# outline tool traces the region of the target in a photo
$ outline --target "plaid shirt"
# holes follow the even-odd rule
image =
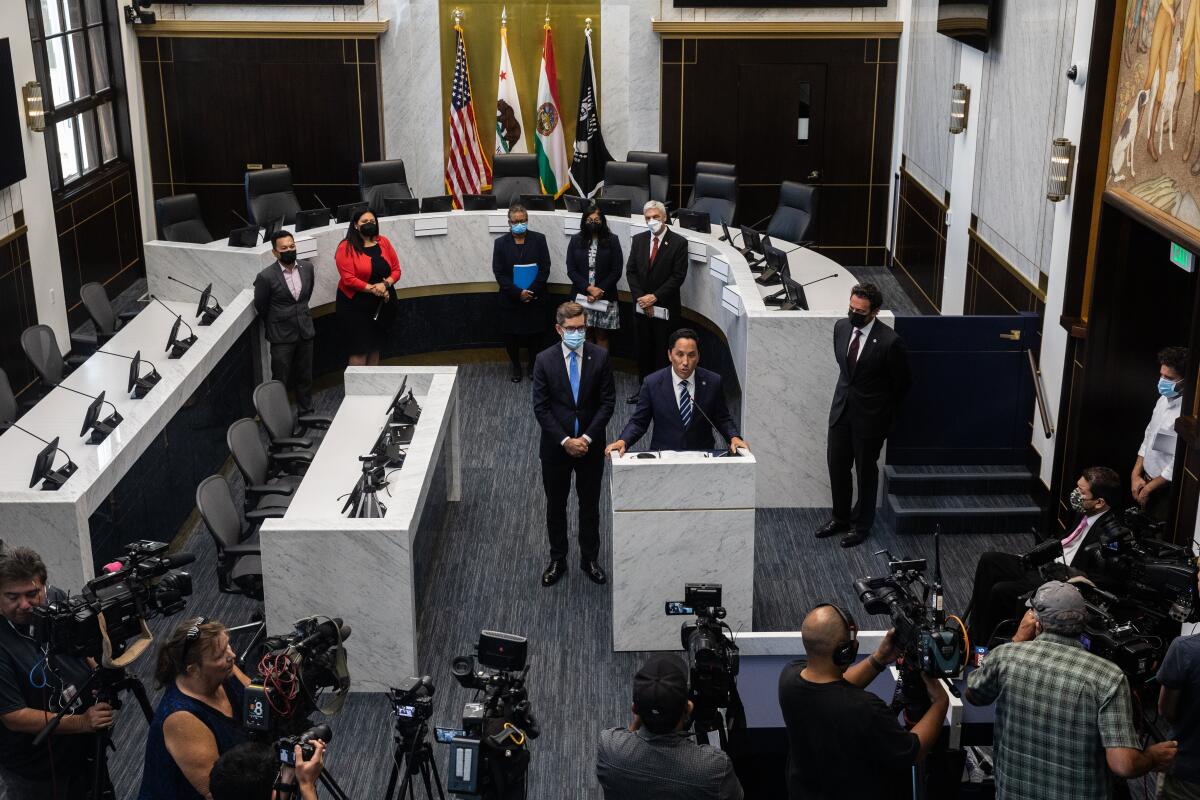
[[[1108,777],[1104,748],[1117,747],[1142,749],[1133,725],[1130,692],[1126,677],[1116,665],[1086,651],[1075,638],[1042,632],[1034,641],[1006,644],[996,648],[968,678],[971,702],[981,705],[996,701],[994,735],[997,800],[1102,800],[1108,797]]]

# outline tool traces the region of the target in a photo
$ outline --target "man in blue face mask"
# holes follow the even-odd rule
[[[1183,381],[1189,354],[1185,347],[1166,347],[1158,353],[1160,368],[1157,389],[1159,396],[1146,429],[1131,476],[1132,497],[1142,508],[1158,521],[1166,521],[1170,511],[1170,483],[1172,479],[1177,436],[1174,427],[1182,407]]]
[[[551,559],[542,576],[542,586],[551,587],[566,574],[569,543],[567,532],[567,505],[574,473],[579,509],[579,540],[582,571],[596,584],[606,583],[606,575],[598,562],[600,547],[600,497],[604,466],[603,444],[615,404],[615,386],[607,351],[586,341],[586,312],[577,302],[567,302],[557,307],[555,328],[562,341],[538,354],[533,368],[533,408],[542,430],[540,448],[543,484],[547,502],[546,517]]]

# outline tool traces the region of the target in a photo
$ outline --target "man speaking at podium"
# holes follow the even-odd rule
[[[668,356],[671,366],[652,373],[644,381],[635,412],[618,439],[605,448],[605,454],[615,451],[622,455],[642,437],[653,419],[653,430],[650,449],[658,451],[711,450],[714,446],[713,427],[727,440],[730,452],[736,454],[738,448],[750,449],[739,433],[726,404],[719,374],[699,367],[698,335],[689,328],[681,328],[672,333],[668,341]]]

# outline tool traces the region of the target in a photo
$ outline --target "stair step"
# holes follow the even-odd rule
[[[897,534],[930,533],[937,524],[944,533],[1023,533],[1039,521],[1043,512],[1028,493],[1000,495],[887,495],[883,513],[892,521]]]
[[[1015,494],[1028,494],[1035,476],[1026,468],[1018,465],[991,466],[987,465],[939,466],[885,465],[886,490],[888,494],[909,496]]]

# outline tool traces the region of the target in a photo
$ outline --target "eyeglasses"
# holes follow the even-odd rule
[[[579,326],[560,326],[564,331],[569,332],[579,332],[586,331],[587,327],[586,324]]]
[[[198,640],[201,634],[201,627],[209,621],[206,617],[201,616],[196,618],[186,632],[183,644],[180,661],[181,665],[186,666],[187,662],[187,655],[192,643]]]

